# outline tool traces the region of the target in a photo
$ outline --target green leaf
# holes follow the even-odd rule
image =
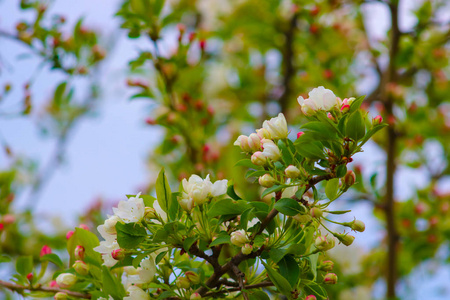
[[[293,257],[292,255],[285,255],[277,264],[279,267],[280,273],[283,277],[287,279],[287,280],[291,286],[291,287],[296,286],[299,278],[300,273],[300,269],[297,262]]]
[[[70,266],[75,262],[74,251],[77,245],[83,246],[85,250],[85,260],[88,256],[95,265],[102,265],[103,261],[100,254],[92,249],[99,245],[99,240],[95,234],[87,230],[79,228],[76,228],[74,233],[68,241],[67,244],[67,249],[70,256]]]
[[[274,208],[283,214],[289,216],[294,216],[300,213],[304,213],[305,209],[295,200],[291,198],[283,198],[281,199],[275,203]]]
[[[335,178],[328,180],[325,188],[325,193],[329,200],[333,200],[336,199],[339,188],[339,180],[338,178]]]
[[[336,170],[336,174],[337,178],[341,178],[345,176],[347,172],[347,168],[346,165],[339,165]]]
[[[20,274],[24,276],[26,276],[33,271],[33,261],[32,256],[21,256],[17,259],[16,264],[16,271]]]
[[[263,261],[261,261],[265,268],[267,272],[270,279],[275,286],[281,293],[289,298],[290,296],[291,298],[291,292],[292,288],[289,282],[280,274],[274,270],[267,264]]]
[[[146,230],[142,226],[137,223],[125,223],[117,222],[115,227],[117,232],[117,241],[120,247],[124,249],[130,249],[134,248],[140,244],[146,238],[147,234]]]
[[[270,297],[265,292],[261,291],[256,291],[254,292],[250,292],[252,293],[248,295],[250,300],[270,300]]]
[[[346,135],[356,141],[358,141],[364,137],[365,135],[365,123],[360,111],[358,110],[357,110],[351,114],[348,118],[345,129],[346,131]]]
[[[280,190],[284,188],[284,185],[275,185],[271,187],[264,190],[261,197],[262,197],[262,198],[271,193],[280,191]]]
[[[61,259],[56,254],[52,253],[39,257],[42,262],[46,261],[50,261],[51,262],[60,268],[64,268],[64,265]]]
[[[232,199],[237,200],[241,200],[241,199],[236,193],[234,187],[234,185],[230,185],[229,187],[228,185],[227,191],[227,195],[231,197]]]
[[[180,207],[178,201],[178,197],[179,193],[171,193],[170,197],[169,208],[168,219],[171,220],[177,220],[178,218],[178,212],[180,211]]]
[[[219,235],[214,241],[210,243],[210,247],[211,247],[222,244],[229,244],[231,243],[230,239],[231,237],[227,234],[222,234],[224,235]]]
[[[11,258],[5,255],[0,255],[0,263],[10,262],[11,260]]]
[[[294,164],[293,163],[293,157],[291,153],[284,142],[281,140],[279,140],[277,144],[278,144],[278,146],[281,151],[282,157],[284,162],[288,165]]]
[[[311,255],[308,257],[310,261],[311,266],[311,270],[313,274],[314,277],[312,278],[315,280],[317,276],[317,264],[319,256],[319,253],[318,253]]]
[[[158,264],[163,258],[167,253],[169,251],[164,251],[160,253],[156,256],[155,260],[155,264]]]
[[[241,200],[237,201],[230,199],[223,199],[213,203],[213,204],[207,214],[210,218],[223,215],[238,215],[245,211],[245,210],[249,208],[249,206],[246,201]]]
[[[375,133],[387,126],[389,125],[385,123],[382,123],[384,124],[377,125],[371,128],[366,134],[360,145],[361,146],[367,142]]]
[[[171,192],[170,187],[168,183],[168,181],[165,175],[164,168],[160,170],[160,172],[157,179],[155,189],[156,189],[157,199],[160,206],[163,211],[167,213],[169,210],[169,202],[171,199]]]
[[[327,299],[328,297],[326,290],[321,286],[315,282],[313,281],[305,280],[301,281],[305,284],[304,289],[305,290],[307,294],[312,294],[320,298],[321,299]]]
[[[365,95],[358,97],[351,103],[349,112],[347,113],[350,114],[359,109],[362,103],[365,98]]]
[[[297,152],[304,157],[312,159],[326,159],[326,158],[323,152],[323,147],[322,147],[318,145],[323,145],[319,142],[306,142],[302,143],[297,143],[296,146]]]
[[[313,132],[316,136],[318,135],[322,137],[327,140],[331,140],[336,139],[336,130],[333,126],[328,123],[316,121],[312,121],[314,122],[309,122],[300,127],[302,128],[300,129],[305,129],[305,130]]]
[[[107,294],[112,296],[115,300],[119,300],[124,298],[126,294],[122,284],[121,284],[115,276],[113,276],[106,266],[102,266],[102,276],[103,292]]]
[[[196,237],[189,237],[185,239],[183,243],[183,247],[185,251],[189,251],[190,247],[196,242],[198,238]]]
[[[250,159],[241,159],[243,160],[239,160],[235,165],[235,167],[238,166],[242,166],[253,169],[262,169],[262,167],[260,166],[258,166],[252,163]]]

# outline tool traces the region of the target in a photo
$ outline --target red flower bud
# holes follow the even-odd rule
[[[383,119],[380,115],[377,115],[374,119],[373,117],[373,122],[372,120],[373,125],[378,125],[382,123]]]
[[[48,245],[44,245],[41,250],[40,253],[40,255],[41,257],[48,254],[51,254],[52,252],[51,248]]]
[[[304,299],[307,300],[317,300],[317,298],[313,295],[309,295]]]
[[[304,133],[305,132],[298,132],[297,135],[297,139],[301,137]]]
[[[199,41],[199,44],[201,51],[205,51],[206,43],[207,42],[203,39]]]
[[[350,105],[346,104],[344,104],[343,106],[342,104],[341,111],[343,113],[345,113],[349,111],[350,109]]]
[[[125,251],[122,249],[115,249],[117,250],[113,250],[111,254],[113,258],[113,259],[121,261],[119,260],[122,260],[125,256]]]
[[[74,233],[74,231],[68,231],[66,235],[66,239],[70,239],[71,237]]]
[[[333,273],[329,273],[325,275],[324,279],[324,283],[327,284],[336,284],[338,279],[337,275]]]
[[[77,245],[74,251],[74,255],[76,260],[83,260],[85,253],[85,248],[83,246],[79,245]]]
[[[27,274],[26,278],[31,282],[33,278],[33,273],[28,273],[30,274]]]
[[[85,230],[89,231],[89,227],[88,226],[84,224],[80,224],[78,227]]]

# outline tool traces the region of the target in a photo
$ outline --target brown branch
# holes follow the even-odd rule
[[[260,283],[255,284],[251,285],[248,285],[244,286],[244,290],[245,288],[246,290],[259,288],[275,286],[274,285],[272,282],[262,282]],[[239,291],[240,289],[240,287],[233,287],[235,288],[230,288],[226,290],[222,291],[213,292],[209,292],[204,295],[204,297],[213,296],[223,294],[225,293]]]
[[[26,290],[31,291],[40,291],[44,292],[55,293],[55,294],[59,292],[65,293],[70,296],[86,299],[91,299],[91,295],[89,294],[66,290],[58,288],[48,287],[44,287],[40,285],[34,286],[25,286],[5,281],[0,280],[0,286],[2,286],[13,291],[20,292],[22,292]]]
[[[213,266],[214,270],[218,269],[221,267],[217,259],[214,259],[214,256],[210,256],[208,255],[203,251],[198,248],[197,243],[195,243],[189,248],[189,252],[192,254],[205,260]]]

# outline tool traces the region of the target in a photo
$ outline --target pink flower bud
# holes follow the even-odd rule
[[[350,170],[349,169],[343,179],[345,185],[348,187],[352,186],[355,182],[356,180],[356,176],[354,172]]]
[[[28,273],[30,274],[27,274],[26,278],[27,278],[30,283],[33,279],[33,273]]]
[[[247,243],[248,244],[244,244],[241,249],[241,251],[244,255],[248,255],[248,254],[252,253],[253,249],[253,246]]]
[[[204,51],[206,47],[206,40],[203,39],[199,41],[199,44],[201,51]]]
[[[85,230],[89,231],[89,227],[88,226],[84,224],[80,224],[78,227]]]
[[[333,115],[329,112],[328,111],[327,116],[330,120],[335,121],[336,120]]]
[[[251,160],[253,164],[260,166],[262,166],[266,165],[267,161],[267,159],[264,154],[260,151],[256,151],[251,157]]]
[[[332,261],[328,260],[326,261],[324,261],[320,264],[319,269],[323,271],[327,271],[327,272],[332,270],[334,267],[334,263]]]
[[[325,275],[324,279],[324,283],[327,284],[336,284],[338,279],[337,275],[333,273],[329,273]]]
[[[317,300],[317,298],[313,295],[309,295],[304,299],[307,300]]]
[[[4,228],[4,224],[2,223],[0,223],[0,230],[1,232]]]
[[[83,260],[85,253],[85,248],[83,246],[79,245],[77,245],[74,251],[74,255],[76,260]]]
[[[89,266],[85,263],[82,261],[78,260],[73,264],[72,268],[73,267],[77,273],[83,276],[85,276],[89,274]]]
[[[50,254],[52,253],[52,249],[47,245],[44,245],[41,250],[40,253],[40,255],[41,257],[45,255]]]
[[[196,292],[194,293],[190,296],[190,300],[195,300],[200,299],[202,298],[200,294]]]
[[[373,119],[372,124],[375,125],[380,125],[382,123],[383,119],[380,115],[378,115],[374,118]]]
[[[74,233],[74,231],[68,231],[66,235],[66,239],[70,239]]]
[[[311,208],[310,213],[313,218],[321,218],[323,214],[323,212],[320,208],[316,207],[312,207],[314,208]]]
[[[350,105],[346,104],[344,104],[343,106],[342,104],[341,111],[343,113],[345,113],[349,111],[350,109]]]
[[[261,140],[257,134],[256,133],[252,133],[248,138],[247,143],[248,141],[248,145],[251,151],[253,151],[253,152],[261,150]]]
[[[261,128],[261,129],[256,130],[256,132],[258,136],[261,140],[264,139],[271,139],[271,136],[269,131],[265,128]]]
[[[111,254],[112,258],[116,260],[122,260],[125,256],[125,250],[121,249],[116,249],[111,252]]]
[[[305,132],[298,132],[297,135],[297,139],[301,137],[304,133]]]
[[[178,23],[177,26],[177,28],[181,35],[182,34],[185,32],[186,28],[186,26],[184,24],[180,23]]]
[[[260,177],[259,178],[259,184],[264,187],[269,188],[273,186],[276,182],[274,178],[269,174],[266,174]]]
[[[329,236],[318,236],[315,240],[315,245],[318,250],[322,251],[326,251],[331,249],[335,246],[335,242],[333,237]]]
[[[15,216],[11,214],[7,214],[3,216],[3,222],[6,224],[10,224],[14,223],[16,218],[15,217]]]
[[[52,288],[57,287],[55,288],[59,287],[56,281],[57,280],[52,280],[51,282],[50,280],[49,287],[54,287]]]
[[[250,152],[251,150],[251,149],[248,142],[248,137],[244,135],[240,135],[234,143],[234,145],[238,146],[245,152]]]

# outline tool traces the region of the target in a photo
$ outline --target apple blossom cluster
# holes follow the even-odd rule
[[[223,195],[227,192],[227,180],[220,180],[213,183],[211,182],[208,173],[207,178],[203,179],[197,175],[192,175],[189,180],[183,179],[182,182],[183,191],[181,197],[178,197],[178,201],[181,207],[185,210],[189,212],[197,205],[201,205],[215,197]]]

